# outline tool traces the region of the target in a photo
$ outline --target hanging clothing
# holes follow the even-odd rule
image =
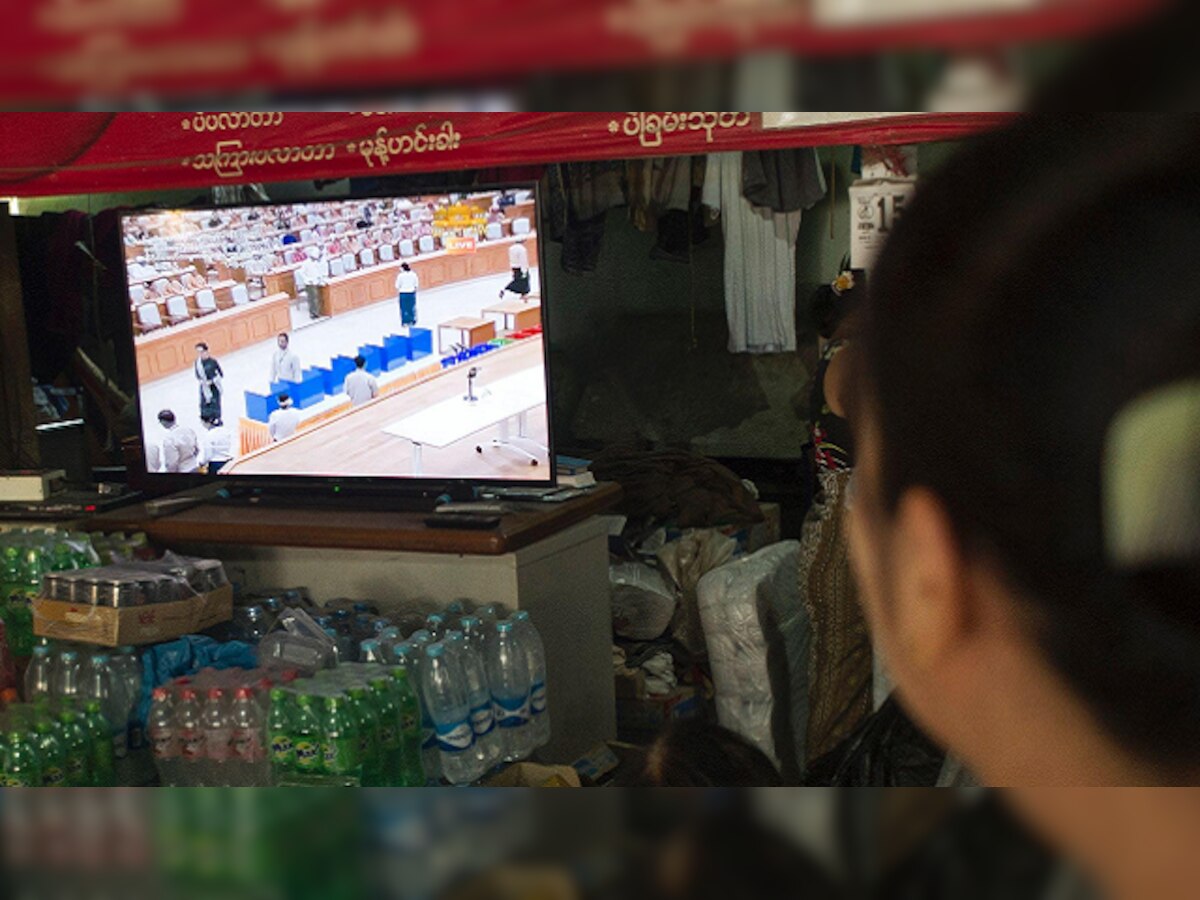
[[[546,174],[546,186],[542,193],[547,199],[544,219],[550,239],[562,242],[561,266],[566,273],[579,274],[594,271],[598,263],[608,210],[626,203],[622,182],[622,164],[616,161],[560,164],[549,168]]]
[[[711,154],[708,158],[702,201],[704,205],[719,213],[725,237],[724,283],[730,352],[778,353],[796,351],[795,305],[796,281],[795,246],[801,219],[801,212],[777,213],[754,205],[743,196],[743,153]]]
[[[782,150],[752,151],[743,153],[742,188],[744,197],[757,206],[767,207],[775,212],[801,212],[809,209],[827,194],[827,187],[816,149],[811,147]]]

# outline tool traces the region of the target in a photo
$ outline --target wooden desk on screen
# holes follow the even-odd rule
[[[501,319],[501,330],[505,332],[521,331],[541,325],[540,302],[526,301],[516,299],[494,304],[482,309],[481,316],[486,317],[494,315]]]
[[[219,359],[223,354],[272,339],[278,333],[290,330],[290,296],[280,293],[177,325],[157,330],[134,339],[139,379],[144,384],[193,367],[195,356],[194,344],[201,341],[208,344],[213,355]]]
[[[278,293],[284,293],[295,296],[297,292],[294,277],[295,271],[299,269],[301,263],[293,263],[274,268],[262,276],[264,291],[266,295]]]
[[[547,655],[549,701],[553,723],[552,743],[544,752],[545,759],[575,759],[596,743],[615,737],[616,726],[611,651],[611,607],[609,594],[607,521],[600,516],[618,503],[622,492],[615,485],[602,485],[578,499],[559,504],[515,504],[496,530],[478,531],[427,528],[424,513],[345,508],[303,508],[207,504],[154,518],[139,504],[94,517],[88,530],[146,532],[154,542],[177,551],[218,558],[242,574],[253,589],[280,584],[307,586],[318,603],[342,596],[372,598],[385,614],[409,607],[423,598],[443,605],[461,596],[528,610],[542,635]],[[237,484],[236,476],[222,483]]]
[[[452,253],[443,250],[376,265],[348,274],[331,278],[319,288],[322,314],[333,316],[378,303],[396,300],[395,281],[401,262],[407,262],[420,279],[420,290],[424,290],[481,277],[511,272],[508,259],[509,248],[516,239],[506,238],[480,243],[474,253]],[[531,261],[537,260],[536,233],[522,236]]]

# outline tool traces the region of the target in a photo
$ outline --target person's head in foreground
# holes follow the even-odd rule
[[[208,345],[202,342],[195,345],[195,350],[199,359],[208,359],[210,355]]]
[[[162,427],[168,430],[176,426],[176,417],[172,410],[168,409],[164,409],[158,414],[157,419]]]
[[[280,409],[286,409],[291,407],[293,402],[289,394],[285,392],[281,392],[277,397],[278,405]]]
[[[869,319],[854,408],[859,454],[851,505],[851,546],[866,614],[903,703],[932,736],[961,757],[983,782],[999,786],[1200,784],[1200,252],[1200,118],[1188,116],[1055,116],[1028,117],[1001,134],[979,140],[922,183],[871,276]],[[1015,795],[1041,826],[1089,863],[1115,893],[1130,895],[1135,842],[1156,842],[1144,877],[1170,879],[1173,865],[1200,866],[1200,800],[1171,793],[1076,796],[1026,790]],[[1147,896],[1166,896],[1173,881],[1163,881]]]
[[[782,784],[780,775],[770,760],[763,752],[733,731],[701,720],[679,720],[666,726],[646,751],[639,771],[633,779],[634,786],[677,787],[733,787],[778,786]]]
[[[354,363],[357,369],[365,369],[366,359],[362,356],[357,354],[354,359]]]
[[[287,333],[280,333],[277,337],[277,344],[280,349],[285,350],[288,348],[289,342],[289,337]]]

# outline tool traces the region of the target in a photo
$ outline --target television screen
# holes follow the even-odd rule
[[[235,476],[550,483],[553,479],[539,280],[536,191],[529,185],[489,191],[143,212],[121,217],[146,466],[149,473]]]

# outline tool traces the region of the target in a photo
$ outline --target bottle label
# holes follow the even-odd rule
[[[260,762],[263,758],[263,750],[259,734],[253,729],[234,729],[232,741],[233,754],[238,760],[249,763]]]
[[[341,775],[352,773],[357,763],[357,750],[359,743],[352,735],[333,738],[327,738],[323,745],[325,771],[330,774]]]
[[[213,761],[220,762],[228,760],[231,755],[231,732],[223,730],[216,730],[208,733],[204,745],[207,758]]]
[[[189,732],[181,736],[180,745],[180,754],[183,759],[189,761],[193,761],[204,757],[204,740],[202,734]]]
[[[58,766],[47,766],[43,768],[42,777],[42,785],[46,787],[60,786],[64,783],[66,775],[64,769]]]
[[[174,759],[179,753],[181,748],[180,744],[170,732],[162,732],[153,734],[151,742],[152,744],[153,754],[156,759]]]
[[[436,738],[438,749],[446,753],[458,753],[470,749],[473,744],[473,732],[470,723],[465,721],[450,725],[438,725],[436,731]]]
[[[546,687],[544,682],[538,682],[533,685],[531,692],[531,709],[533,715],[538,715],[545,712],[547,706]]]
[[[527,695],[519,698],[505,698],[493,697],[493,708],[496,725],[502,729],[522,727],[528,723],[530,716],[530,709],[529,698]]]
[[[291,737],[286,733],[278,733],[271,736],[270,742],[272,759],[275,764],[285,766],[293,764],[295,760],[295,749]]]
[[[300,769],[310,771],[319,768],[321,761],[321,748],[317,742],[307,737],[300,737],[294,742],[295,764]]]
[[[0,776],[0,786],[7,787],[35,787],[34,783],[32,779],[32,773],[17,771],[19,772],[8,772]]]
[[[437,744],[437,736],[436,731],[432,728],[422,728],[422,750],[434,750]]]
[[[87,772],[87,761],[86,756],[73,756],[68,759],[68,777],[72,784],[81,785],[85,783]]]
[[[393,750],[399,746],[399,733],[395,725],[386,722],[380,726],[380,738],[382,746],[386,749]]]
[[[492,708],[490,703],[486,703],[475,707],[471,710],[471,722],[476,737],[483,737],[490,733],[494,727],[494,720]]]

